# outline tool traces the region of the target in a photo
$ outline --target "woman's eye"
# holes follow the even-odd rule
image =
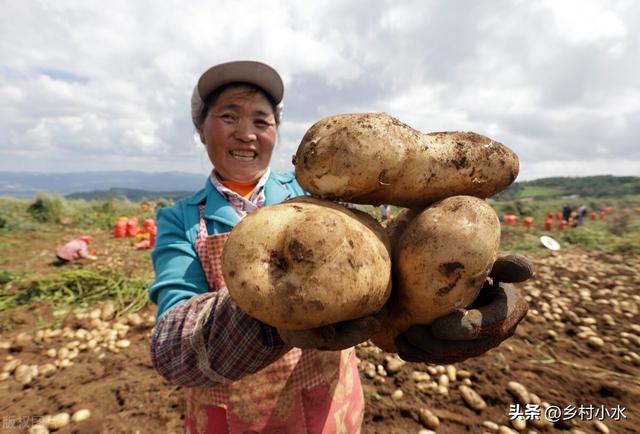
[[[271,125],[271,123],[263,119],[259,119],[255,121],[256,124],[261,127],[267,127]]]
[[[224,113],[218,116],[224,121],[227,122],[234,122],[236,117],[229,113]]]

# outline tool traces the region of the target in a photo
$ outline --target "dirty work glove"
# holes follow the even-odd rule
[[[296,331],[277,329],[282,340],[290,346],[306,349],[312,348],[322,350],[327,350],[336,351],[352,347],[367,340],[380,329],[387,308],[384,308],[374,315],[354,320],[345,321],[325,326],[303,331]]]
[[[459,362],[482,354],[498,345],[513,334],[518,324],[527,314],[528,304],[518,289],[505,282],[522,282],[533,276],[534,270],[532,263],[523,255],[504,255],[497,259],[490,273],[494,282],[485,282],[477,298],[472,305],[465,309],[457,309],[453,312],[437,319],[431,325],[414,325],[396,338],[399,356],[407,361],[445,364]]]

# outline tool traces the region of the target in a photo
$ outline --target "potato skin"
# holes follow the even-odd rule
[[[371,218],[367,220],[336,204],[318,199],[303,197],[261,209],[247,216],[232,231],[225,245],[222,256],[223,274],[230,294],[239,307],[251,316],[272,326],[286,330],[304,330],[370,315],[380,310],[389,297],[391,289],[391,267],[388,238],[377,222]]]
[[[516,154],[502,144],[484,136],[470,132],[441,132],[424,134],[404,124],[385,113],[363,113],[331,116],[321,120],[312,126],[303,137],[294,159],[296,177],[301,186],[312,194],[321,198],[365,204],[390,204],[411,208],[422,208],[441,199],[455,195],[468,195],[487,198],[503,190],[515,180],[519,171],[519,162]]]
[[[385,351],[396,352],[395,339],[398,334],[407,330],[411,325],[428,324],[458,308],[464,308],[474,301],[496,258],[500,239],[500,226],[496,213],[484,200],[469,196],[454,196],[436,203],[419,213],[414,211],[406,217],[414,217],[409,223],[402,223],[406,228],[394,243],[393,256],[393,292],[388,304],[388,314],[384,321],[380,332],[372,338],[373,342]],[[397,229],[389,228],[397,233]]]

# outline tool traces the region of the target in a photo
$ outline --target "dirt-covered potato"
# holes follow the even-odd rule
[[[249,215],[233,229],[225,245],[222,257],[224,278],[231,296],[240,308],[255,318],[275,327],[287,330],[304,330],[371,315],[382,308],[390,294],[391,268],[388,239],[384,231],[376,221],[364,213],[356,213],[330,202],[302,196],[284,203],[263,208]]]
[[[393,242],[393,292],[388,304],[388,312],[381,329],[372,339],[376,345],[388,352],[396,352],[395,338],[412,325],[427,324],[457,308],[466,307],[474,301],[496,258],[500,239],[500,226],[496,213],[484,200],[469,196],[454,196],[436,203],[421,212],[407,211],[408,215],[398,217],[398,222],[406,228]],[[397,237],[402,227],[389,226],[392,236]]]
[[[436,201],[455,195],[468,195],[483,198],[489,197],[503,190],[514,181],[519,171],[518,157],[504,145],[484,136],[469,132],[443,132],[424,134],[404,124],[385,113],[364,113],[331,116],[316,123],[305,134],[294,158],[296,177],[303,188],[318,197],[364,204],[390,204],[411,208],[422,208]]]

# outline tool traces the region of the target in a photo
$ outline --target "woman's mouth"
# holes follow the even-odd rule
[[[233,150],[234,151],[230,151],[230,155],[235,159],[242,161],[251,161],[256,158],[257,154],[255,151],[251,151]]]

